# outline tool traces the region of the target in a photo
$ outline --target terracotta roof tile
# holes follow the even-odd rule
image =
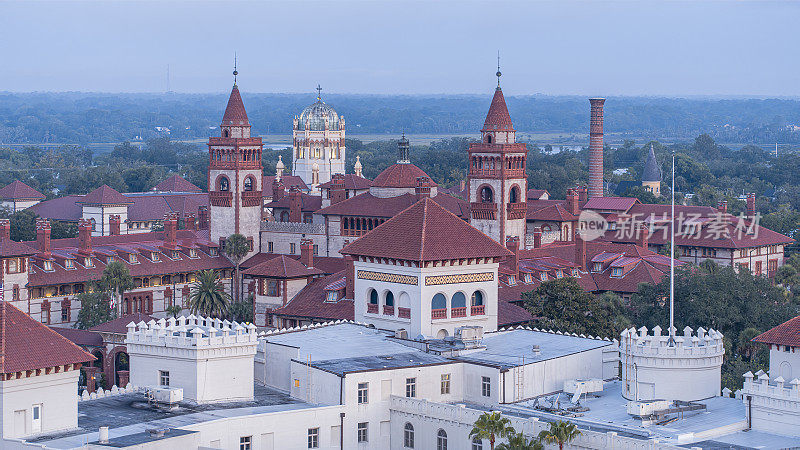
[[[410,163],[396,163],[381,172],[372,182],[372,186],[376,187],[399,188],[415,188],[417,185],[417,177],[424,177],[430,178],[424,171],[415,165]],[[432,181],[430,181],[431,186],[438,186]]]
[[[796,347],[800,347],[800,316],[797,316],[757,336],[752,340],[755,342],[783,345]]]
[[[161,192],[203,192],[200,188],[191,183],[180,176],[175,174],[155,186],[153,190]]]
[[[71,328],[51,327],[52,330],[75,344],[79,346],[94,347],[100,347],[103,345],[102,336],[98,333],[86,330]]]
[[[639,203],[638,199],[627,197],[595,197],[590,199],[583,205],[583,209],[605,210],[616,211],[628,211],[634,204]]]
[[[301,200],[301,212],[316,212],[321,208],[322,202],[322,197],[319,195],[311,195],[300,192]],[[263,206],[267,208],[277,208],[290,209],[290,201],[289,194],[287,194],[279,200],[271,201]]]
[[[376,197],[368,192],[363,193],[317,211],[319,214],[326,215],[358,216],[381,217],[390,218],[418,201],[415,195],[409,194],[386,198]],[[469,203],[448,194],[440,194],[432,199],[441,206],[464,219],[469,219]]]
[[[279,255],[269,260],[256,265],[243,271],[245,275],[287,279],[290,278],[300,278],[322,274],[321,270],[314,268],[308,268],[299,261],[284,255]]]
[[[334,320],[354,320],[354,304],[352,300],[341,298],[337,303],[326,302],[327,293],[324,288],[345,276],[345,271],[340,271],[329,276],[318,278],[306,286],[299,292],[285,305],[273,311],[273,314],[286,316]]]
[[[505,301],[498,301],[498,327],[502,327],[527,323],[533,320],[533,316],[527,309]]]
[[[343,248],[339,253],[363,256],[395,258],[412,261],[427,261],[489,257],[503,257],[510,256],[511,252],[429,198],[424,198],[353,242]]]
[[[7,302],[0,302],[0,373],[11,373],[71,364],[78,364],[93,361],[95,357],[81,349],[76,345],[49,328],[33,319],[26,314]]]
[[[245,108],[237,85],[234,84],[226,108],[222,121],[222,126],[250,126]]]
[[[156,318],[147,314],[139,313],[133,313],[135,314],[126,315],[98,325],[88,329],[93,332],[104,332],[122,334],[127,334],[127,325],[132,322],[134,323],[138,323],[142,321],[147,322]]]
[[[287,175],[282,175],[280,179],[284,186],[287,190],[292,187],[295,186],[299,187],[301,191],[309,192],[310,190],[306,183],[299,176]],[[262,192],[265,197],[270,198],[272,197],[272,185],[276,176],[268,175],[264,175],[262,178]]]
[[[106,185],[101,186],[83,197],[78,203],[102,205],[108,205],[129,204],[134,203],[129,199],[114,189]]]
[[[42,200],[46,198],[45,196],[35,189],[18,180],[16,180],[0,189],[0,199],[7,200]]]
[[[344,179],[345,183],[344,184],[345,189],[352,190],[360,190],[367,189],[372,185],[372,181],[366,178],[360,177],[354,174],[345,174]],[[332,185],[332,181],[328,181],[328,182],[318,185],[318,189],[329,189]]]
[[[501,88],[497,86],[490,107],[485,120],[484,126],[482,131],[503,130],[513,130],[513,125]]]

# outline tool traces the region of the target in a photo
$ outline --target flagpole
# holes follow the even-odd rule
[[[670,313],[669,336],[669,345],[674,347],[675,343],[674,312],[674,273],[675,229],[675,152],[673,148],[672,155],[671,200],[671,215],[670,238]]]

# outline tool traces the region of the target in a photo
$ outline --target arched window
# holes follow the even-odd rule
[[[387,291],[385,295],[385,305],[388,306],[394,306],[394,296],[392,292],[391,291]]]
[[[280,222],[288,222],[289,220],[289,213],[286,211],[282,211],[280,215]]]
[[[443,294],[439,293],[432,298],[432,302],[431,304],[432,309],[446,309],[447,307],[447,302],[446,298]]]
[[[482,441],[482,440],[478,438],[474,438],[472,441],[471,450],[483,450]]]
[[[412,424],[406,423],[404,427],[404,448],[414,448],[414,428]]]
[[[492,137],[489,133],[489,135],[487,135],[487,143],[491,144],[492,142]]]
[[[518,203],[520,197],[519,193],[519,189],[517,186],[513,186],[510,191],[510,195],[509,200],[510,203]]]
[[[376,290],[372,289],[370,290],[369,299],[369,303],[371,304],[378,305],[379,301],[379,296]]]
[[[492,190],[489,186],[485,186],[481,188],[480,193],[480,201],[484,203],[492,203],[493,201],[493,194]]]
[[[472,294],[471,301],[471,305],[474,306],[478,306],[483,305],[483,295],[480,291],[476,291]]]
[[[227,138],[228,136],[229,138],[229,131],[228,129],[224,129],[223,132],[223,137]]]
[[[438,433],[437,434],[437,447],[436,445],[437,450],[447,450],[447,434],[443,429],[439,429]]]
[[[230,186],[229,185],[229,180],[225,177],[223,176],[219,178],[218,186],[218,190],[222,192],[226,192],[229,191]]]
[[[464,293],[462,292],[456,292],[452,297],[451,302],[451,306],[452,308],[456,308],[465,307],[466,305],[466,298]]]
[[[244,191],[252,191],[253,189],[253,178],[251,177],[247,177],[244,181]]]

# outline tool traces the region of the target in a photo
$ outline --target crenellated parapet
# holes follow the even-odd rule
[[[126,344],[175,348],[189,348],[196,349],[205,348],[256,345],[258,338],[256,331],[256,327],[252,324],[239,323],[226,320],[190,315],[191,316],[156,320],[142,321],[137,324],[132,322],[127,325],[127,331]]]
[[[685,327],[682,335],[675,335],[674,344],[671,344],[669,334],[664,335],[660,326],[656,326],[649,335],[647,327],[642,327],[637,330],[632,327],[621,332],[620,349],[622,354],[635,355],[642,358],[666,359],[675,358],[686,358],[697,361],[708,359],[708,364],[717,364],[716,360],[724,355],[723,334],[713,329],[706,330],[700,326],[695,333],[691,327]]]
[[[747,406],[746,411],[750,415],[749,420],[752,429],[792,436],[800,436],[800,380],[796,377],[788,381],[781,376],[771,378],[767,373],[760,370],[754,374],[749,371],[743,375],[744,379],[743,388],[736,392],[736,396]]]

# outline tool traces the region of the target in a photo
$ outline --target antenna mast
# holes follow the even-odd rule
[[[671,200],[671,214],[670,237],[670,313],[669,336],[669,345],[674,347],[675,343],[674,312],[674,261],[675,239],[675,155],[675,151],[673,148],[672,155]]]

